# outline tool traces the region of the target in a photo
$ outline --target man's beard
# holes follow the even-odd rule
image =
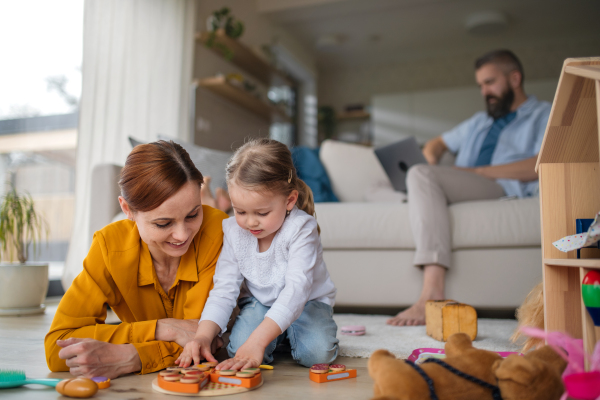
[[[488,113],[493,119],[497,119],[503,117],[509,113],[514,100],[514,92],[512,88],[508,86],[506,91],[499,97],[492,95],[487,95],[485,99]],[[489,100],[492,99],[496,99],[496,103],[490,103]]]

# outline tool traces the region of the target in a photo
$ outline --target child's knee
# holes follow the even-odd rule
[[[305,348],[297,349],[292,351],[293,358],[301,365],[306,367],[310,367],[315,364],[329,364],[337,358],[339,348],[337,341],[334,343],[323,343],[319,345],[315,344]]]

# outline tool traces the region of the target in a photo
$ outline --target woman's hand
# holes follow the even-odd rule
[[[140,358],[134,346],[130,344],[112,344],[88,338],[83,339],[75,338],[70,338],[66,340],[58,340],[56,344],[62,348],[59,353],[60,358],[66,360],[66,364],[70,369],[70,373],[75,376],[83,376],[89,378],[100,376],[107,377],[111,379],[131,372],[140,371],[142,367]]]
[[[192,319],[186,320],[171,318],[166,318],[157,320],[155,335],[156,340],[164,341],[175,342],[184,348],[189,341],[193,340],[198,327],[198,319]]]
[[[241,370],[245,368],[256,368],[260,366],[264,356],[265,348],[247,341],[237,350],[235,357],[224,361],[215,368],[218,370]]]

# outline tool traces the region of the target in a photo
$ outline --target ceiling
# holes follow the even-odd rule
[[[263,7],[260,11],[269,18],[283,27],[316,55],[318,69],[330,69],[368,67],[442,57],[465,53],[483,53],[494,48],[518,48],[522,52],[542,46],[551,47],[587,43],[600,54],[600,0],[319,0],[289,1],[278,2],[276,7]],[[475,12],[497,11],[505,15],[508,22],[506,28],[500,33],[484,35],[468,34],[466,27],[467,18]],[[319,39],[332,41],[332,35],[339,45],[317,46]]]

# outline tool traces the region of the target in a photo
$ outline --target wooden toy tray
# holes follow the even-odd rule
[[[157,392],[171,395],[197,397],[206,397],[219,396],[242,393],[259,388],[264,382],[260,373],[254,377],[249,379],[241,379],[234,376],[230,377],[221,376],[219,380],[219,375],[214,373],[197,384],[184,384],[173,382],[169,382],[165,381],[159,376],[152,381],[152,389]],[[233,384],[223,383],[221,378],[229,378]],[[237,385],[232,381],[236,380],[243,381]],[[247,387],[242,386],[244,383]]]

